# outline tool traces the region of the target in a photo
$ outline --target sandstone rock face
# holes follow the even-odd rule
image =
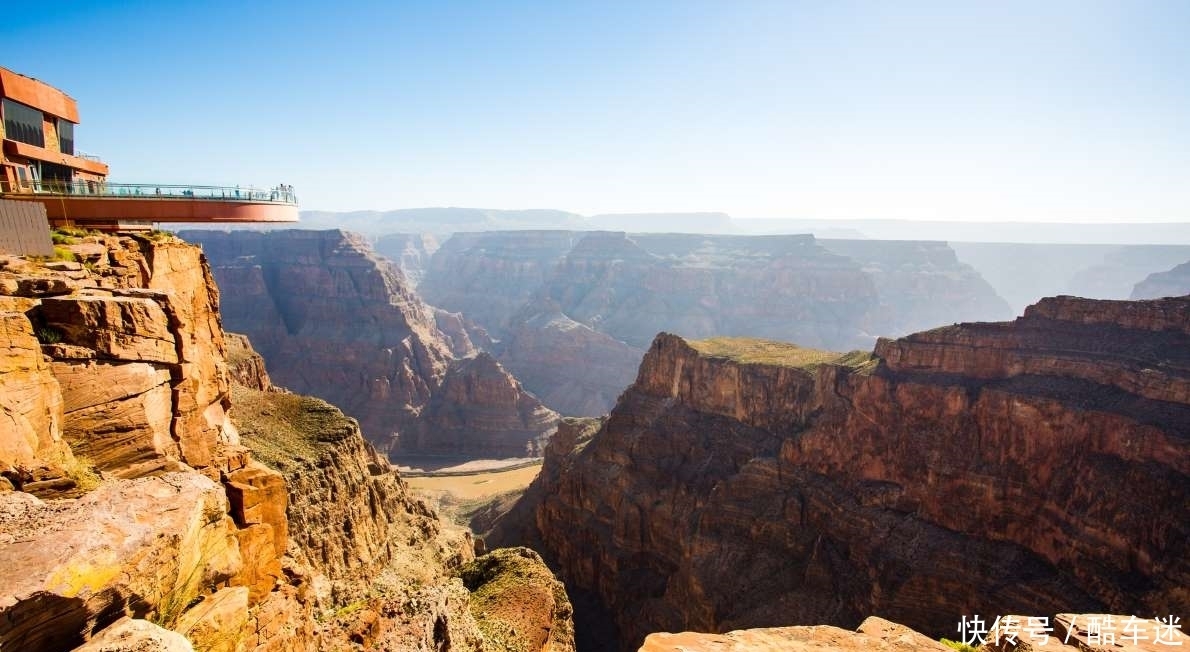
[[[187,638],[176,632],[164,629],[147,621],[125,617],[121,619],[85,644],[75,648],[73,652],[193,652],[194,648]]]
[[[224,334],[227,351],[226,358],[230,377],[233,382],[242,386],[261,391],[269,391],[272,387],[272,383],[267,371],[263,358],[255,351],[246,335],[228,332]]]
[[[45,461],[58,461],[58,466],[72,455],[61,435],[63,408],[60,386],[51,369],[50,363],[43,355],[32,324],[24,313],[35,306],[35,301],[0,296],[0,406],[6,418],[0,420],[0,471],[14,471],[18,468],[31,468]]]
[[[0,433],[5,476],[16,489],[62,500],[40,504],[27,493],[11,492],[6,533],[0,536],[0,561],[22,580],[6,587],[0,602],[0,638],[22,650],[59,649],[67,642],[77,644],[123,615],[148,616],[171,627],[186,622],[216,638],[246,641],[236,649],[255,649],[244,632],[256,621],[260,604],[276,604],[291,593],[279,561],[286,549],[285,495],[282,477],[250,460],[226,414],[230,401],[217,291],[200,250],[175,239],[89,236],[71,248],[85,263],[44,264],[8,258],[0,271],[1,286],[26,297],[0,297],[4,320],[5,380],[20,381],[23,388],[4,394],[11,428]],[[236,632],[228,631],[231,621],[210,621],[215,595],[245,596],[223,611],[235,613]],[[313,629],[291,618],[289,628],[295,637]],[[289,604],[290,613],[301,616],[301,605]],[[203,612],[190,608],[197,599]]]
[[[429,507],[411,497],[392,467],[361,438],[357,423],[322,401],[282,392],[242,389],[246,431],[271,469],[244,449],[227,412],[231,402],[215,288],[200,251],[173,239],[90,236],[73,247],[87,264],[47,266],[13,258],[0,263],[0,288],[28,295],[0,297],[0,360],[7,420],[0,436],[5,490],[0,491],[0,561],[7,581],[0,585],[0,648],[36,652],[67,649],[106,650],[206,650],[234,652],[315,652],[376,644],[382,649],[488,650],[469,608],[470,593],[451,572],[474,556],[469,532],[446,526]],[[242,337],[233,346],[240,378],[260,388],[269,386],[259,357]]]
[[[1164,272],[1158,272],[1151,274],[1133,288],[1130,299],[1147,299],[1180,296],[1190,294],[1190,262],[1186,262]]]
[[[763,628],[732,631],[724,634],[678,633],[661,633],[648,635],[638,652],[810,652],[832,650],[862,652],[873,650],[908,652],[920,651],[951,652],[951,648],[903,626],[875,617],[868,617],[855,632],[831,626],[806,626]]]
[[[1003,319],[1012,316],[1006,304],[972,268],[961,263],[944,243],[910,242],[817,241],[811,236],[744,236],[599,232],[495,232],[456,234],[435,254],[421,290],[429,302],[462,314],[486,329],[496,341],[488,348],[550,407],[567,414],[592,416],[605,413],[631,380],[643,352],[658,330],[694,337],[721,335],[786,339],[812,346],[845,349],[870,347],[877,335],[897,335],[962,319]]]
[[[34,440],[44,449],[58,432],[102,470],[128,478],[188,465],[197,468],[217,466],[225,451],[239,444],[226,416],[228,383],[217,307],[218,295],[201,252],[178,241],[125,238],[92,238],[97,241],[77,246],[92,267],[88,270],[78,264],[42,266],[15,259],[0,274],[8,286],[31,296],[26,299],[6,297],[9,348],[14,380],[28,380],[27,389],[13,392],[18,429],[35,428],[34,433],[4,437],[5,442],[20,442],[26,456]],[[16,450],[1,465],[19,464]],[[41,341],[27,337],[35,331]]]
[[[465,534],[445,532],[434,511],[412,496],[395,469],[362,438],[357,423],[327,403],[313,397],[236,388],[234,418],[247,442],[261,460],[281,472],[288,495],[287,511],[289,554],[298,562],[323,576],[316,590],[326,605],[345,605],[365,597],[376,576],[399,561],[412,567],[425,566],[412,577],[438,569],[439,574],[473,557],[471,542]]]
[[[983,641],[981,648],[987,652],[1030,652],[1036,650],[1053,650],[1057,652],[1110,652],[1124,647],[1137,652],[1156,652],[1190,645],[1190,637],[1177,628],[1178,622],[1172,622],[1169,615],[1148,619],[1129,614],[1082,614],[1060,613],[1052,616],[1035,616],[1005,615],[990,623],[986,635],[968,637],[974,646]]]
[[[246,333],[268,364],[272,379],[289,390],[321,396],[358,419],[366,436],[390,453],[435,451],[447,447],[428,434],[439,430],[457,433],[457,421],[482,420],[494,423],[486,414],[467,415],[468,404],[446,404],[440,392],[448,378],[464,375],[472,363],[456,360],[455,355],[474,352],[462,323],[452,323],[420,300],[397,269],[375,255],[362,237],[340,231],[277,231],[266,233],[193,231],[184,235],[203,245],[223,289],[223,318],[230,328]],[[512,433],[477,430],[470,435],[465,449],[483,455],[496,455]],[[519,423],[527,397],[516,394],[502,406],[508,418]],[[553,429],[549,420],[531,433],[518,426],[519,449]],[[504,384],[516,382],[499,368]],[[448,325],[449,341],[437,324]],[[485,405],[483,411],[499,411],[499,406]],[[495,436],[497,443],[487,446],[488,435]]]
[[[1190,574],[1185,506],[1190,503],[1190,352],[1190,298],[1137,302],[1106,302],[1062,297],[1043,301],[1010,324],[962,324],[879,343],[874,356],[850,354],[830,359],[773,345],[740,344],[741,353],[662,334],[654,341],[635,381],[596,435],[587,440],[560,428],[526,505],[514,508],[488,541],[497,546],[536,536],[570,588],[593,590],[614,615],[629,650],[651,631],[712,631],[799,624],[854,626],[867,614],[878,613],[933,636],[952,636],[957,614],[1087,612],[1149,613],[1186,612]]]
[[[222,487],[196,473],[174,473],[156,477],[107,483],[79,500],[48,504],[18,491],[0,495],[0,561],[9,572],[0,600],[0,647],[31,651],[68,649],[84,642],[82,637],[107,626],[127,612],[141,618],[151,613],[171,624],[204,587],[227,581],[238,573],[243,565]]]

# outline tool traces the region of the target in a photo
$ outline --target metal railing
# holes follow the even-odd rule
[[[296,205],[297,199],[292,187],[287,185],[266,189],[251,187],[206,186],[170,184],[137,184],[85,181],[67,183],[50,180],[30,181],[22,185],[13,185],[0,179],[0,192],[8,193],[92,197],[143,199],[152,198],[195,199],[237,202],[263,202]]]

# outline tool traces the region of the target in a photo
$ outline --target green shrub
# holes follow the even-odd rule
[[[53,255],[50,260],[58,261],[77,262],[77,258],[73,252],[65,247],[55,246],[53,250]]]
[[[50,326],[43,326],[36,329],[36,336],[40,343],[45,344],[54,344],[62,341],[62,332]]]
[[[945,645],[959,652],[977,652],[978,648],[963,642],[943,638],[939,641],[944,645]]]

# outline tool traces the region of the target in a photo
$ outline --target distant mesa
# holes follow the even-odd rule
[[[1131,298],[1136,299],[1145,299],[1182,296],[1190,294],[1190,262],[1186,262],[1164,272],[1155,272],[1136,285],[1132,291]]]
[[[455,233],[434,253],[418,290],[429,303],[461,314],[487,330],[497,358],[550,407],[568,415],[595,416],[606,413],[633,378],[641,357],[657,331],[670,331],[694,338],[721,335],[781,339],[827,349],[869,348],[879,335],[894,336],[959,320],[1008,319],[1012,311],[974,269],[960,262],[945,242],[820,240],[808,235],[762,236],[555,231]]]

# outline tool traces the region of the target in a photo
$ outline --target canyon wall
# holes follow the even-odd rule
[[[477,578],[471,534],[443,522],[433,510],[412,496],[394,469],[362,437],[357,423],[324,401],[272,389],[260,359],[245,338],[222,332],[216,286],[201,250],[169,236],[127,237],[82,235],[66,247],[78,261],[40,261],[0,256],[0,364],[4,364],[0,448],[0,559],[7,571],[0,587],[0,648],[26,651],[167,649],[248,652],[383,649],[571,650],[572,627],[565,592],[537,557],[526,550],[513,564],[504,550]],[[506,633],[499,646],[485,637],[482,622],[497,618],[511,573],[534,575],[538,592],[515,596],[523,620],[539,627],[518,635]],[[498,598],[496,605],[475,605],[472,594]]]
[[[1135,299],[1147,299],[1180,296],[1190,294],[1190,262],[1186,262],[1166,271],[1151,274],[1133,288],[1130,298]]]
[[[192,231],[182,234],[203,246],[222,291],[222,315],[229,328],[247,334],[267,363],[274,382],[296,392],[320,396],[359,420],[364,434],[386,453],[453,453],[483,456],[502,456],[511,448],[522,452],[550,435],[556,416],[530,395],[498,364],[475,363],[476,352],[462,317],[428,307],[410,287],[398,269],[375,255],[362,237],[340,231],[283,231],[263,232]]]
[[[5,383],[18,382],[23,388],[0,393],[7,419],[0,433],[0,471],[6,479],[0,493],[0,561],[8,569],[0,600],[0,647],[33,651],[69,649],[124,617],[143,619],[183,632],[200,647],[224,649],[212,641],[228,636],[244,649],[311,649],[313,622],[282,567],[287,543],[283,479],[251,458],[228,417],[230,387],[214,283],[200,251],[172,238],[126,238],[90,236],[68,248],[79,261],[40,262],[6,256],[0,263],[0,303],[4,310]],[[274,629],[261,619],[275,612],[293,614],[284,627]]]
[[[945,243],[933,241],[891,241],[819,239],[819,243],[829,251],[856,261],[873,280],[880,298],[879,307],[867,316],[864,327],[867,332],[885,336],[897,336],[958,321],[995,321],[1009,319],[1017,315],[1008,304],[974,268],[959,261],[954,250]]]
[[[520,503],[495,524],[488,543],[532,542],[559,568],[571,591],[592,591],[615,617],[623,649],[634,649],[648,632],[823,624],[852,627],[876,613],[933,636],[951,635],[960,615],[1057,612],[1180,613],[1190,608],[1190,527],[1183,516],[1190,501],[1190,298],[1135,302],[1056,298],[1043,300],[1012,323],[958,324],[878,343],[873,354],[830,354],[776,343],[727,338],[695,342],[664,333],[655,338],[632,385],[596,432],[567,426],[550,443],[542,472]]]
[[[877,335],[897,335],[958,320],[1006,319],[1012,316],[1007,305],[972,268],[961,263],[944,243],[816,240],[811,236],[745,236],[603,232],[529,231],[456,234],[435,254],[420,290],[430,303],[465,315],[493,335],[492,353],[550,407],[575,416],[604,415],[631,380],[641,357],[655,333],[666,330],[690,337],[726,335],[787,339],[811,346],[845,349],[870,347]]]

